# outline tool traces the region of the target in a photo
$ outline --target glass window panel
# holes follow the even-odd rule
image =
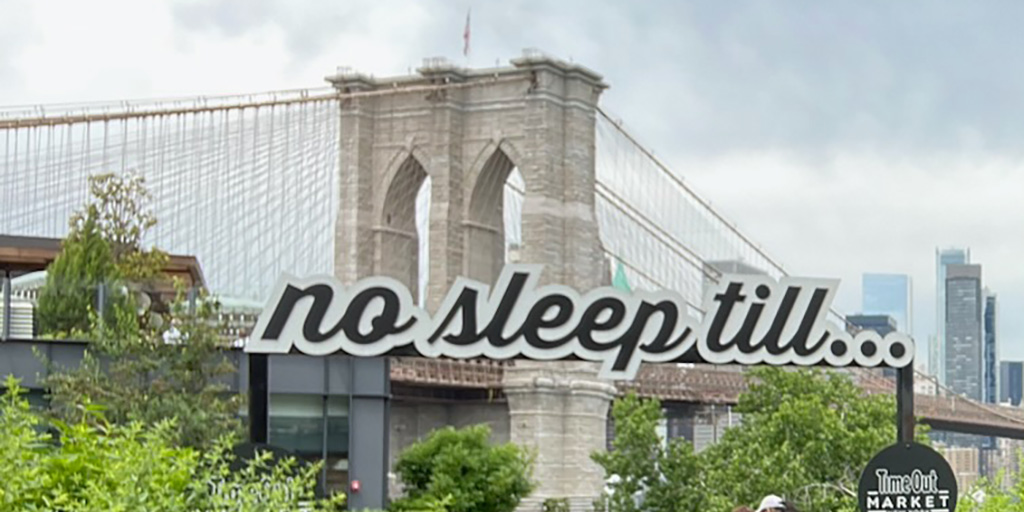
[[[322,454],[323,434],[323,396],[312,395],[271,394],[269,402],[269,440],[270,444],[305,455],[318,455]]]
[[[330,396],[328,399],[328,436],[327,447],[329,456],[336,457],[347,458],[349,445],[349,397],[345,396]]]

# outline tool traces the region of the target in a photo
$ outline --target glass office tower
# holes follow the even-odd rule
[[[934,343],[930,349],[930,370],[939,380],[940,384],[947,385],[946,370],[946,351],[947,345],[945,335],[946,323],[945,319],[946,307],[946,266],[951,265],[962,265],[970,263],[970,250],[965,248],[936,249],[936,332]]]
[[[984,381],[983,397],[985,402],[995,404],[998,400],[998,358],[996,328],[997,317],[996,313],[997,297],[986,289],[984,294],[985,302],[983,323]]]
[[[912,334],[912,280],[908,275],[900,274],[882,274],[871,273],[862,275],[862,313],[866,315],[890,315],[896,323],[896,330],[909,334]]]
[[[946,350],[945,367],[946,385],[957,393],[961,393],[971,399],[980,401],[984,399],[983,385],[984,367],[983,320],[984,300],[981,283],[981,265],[950,265],[946,267],[945,312],[945,328]]]
[[[999,402],[1005,404],[1009,404],[1013,406],[1020,406],[1024,395],[1024,364],[1020,361],[1002,361],[999,363],[1000,371],[1000,375],[998,383],[1000,397]]]

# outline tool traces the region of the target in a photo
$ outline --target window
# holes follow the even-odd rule
[[[272,394],[270,398],[269,411],[269,440],[270,444],[305,455],[322,456],[324,451],[324,429],[325,425],[324,408],[324,397],[320,395]],[[347,458],[348,450],[348,396],[330,396],[326,401],[327,411],[326,423],[327,433],[326,447],[328,455]]]

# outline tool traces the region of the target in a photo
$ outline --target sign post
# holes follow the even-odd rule
[[[264,445],[268,443],[269,412],[268,355],[261,353],[248,353],[249,400],[248,409],[250,425],[250,433],[249,440],[251,444]]]
[[[914,442],[915,434],[914,395],[914,370],[913,365],[897,369],[897,387],[896,394],[897,402],[898,422],[897,426],[898,434],[898,442],[905,443]]]

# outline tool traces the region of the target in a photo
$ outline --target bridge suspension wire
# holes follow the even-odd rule
[[[300,259],[310,265],[293,264],[292,271],[333,270],[333,228],[337,202],[337,158],[324,157],[338,150],[337,102],[353,98],[390,95],[390,89],[338,92],[330,87],[240,95],[138,101],[0,108],[0,129],[4,136],[4,172],[0,179],[9,206],[0,215],[0,231],[15,234],[30,233],[41,222],[50,236],[63,236],[69,212],[85,201],[84,177],[94,173],[134,169],[148,178],[157,196],[157,215],[162,221],[155,230],[152,242],[169,251],[195,253],[211,271],[211,283],[228,293],[257,298],[274,271]],[[676,173],[671,171],[604,110],[598,108],[596,122],[596,210],[600,235],[608,257],[622,264],[632,283],[641,288],[667,288],[681,293],[690,305],[702,303],[704,287],[718,281],[720,263],[746,265],[777,278],[786,275],[784,268],[705,201]],[[504,180],[504,198],[488,198],[490,202],[503,201],[506,254],[521,244],[522,184],[516,169],[494,173],[494,180]],[[416,220],[410,228],[420,240],[418,271],[422,287],[426,289],[427,240],[430,177],[408,193],[408,202],[416,202]],[[417,88],[432,92],[469,86],[461,83],[436,83]],[[262,247],[253,261],[242,261],[247,247]],[[219,269],[221,262],[232,261],[230,270]],[[307,221],[323,230],[302,229]]]
[[[674,173],[647,151],[618,123],[600,108],[596,120],[596,193],[595,206],[602,242],[608,252],[618,255],[615,259],[627,267],[626,272],[631,280],[638,277],[629,267],[642,269],[662,287],[680,293],[692,304],[701,304],[706,286],[718,281],[721,272],[718,266],[726,264],[744,265],[775,278],[785,275],[783,269],[712,208]]]
[[[596,163],[597,196],[596,207],[603,245],[633,263],[632,267],[646,269],[647,274],[656,276],[663,287],[683,294],[690,302],[701,303],[704,289],[708,283],[717,283],[721,275],[720,267],[743,266],[776,279],[790,275],[783,266],[700,196],[682,177],[658,159],[604,109],[598,107],[596,123],[597,156]],[[846,327],[852,326],[843,314],[833,307],[829,310],[831,319]],[[685,248],[686,257],[681,257],[675,248]],[[656,233],[652,233],[649,226],[657,226]]]
[[[0,200],[0,234],[63,238],[70,214],[83,206],[88,196],[87,178],[94,174],[133,172],[144,177],[153,196],[151,206],[159,222],[144,242],[174,254],[195,255],[199,260],[211,289],[222,295],[261,301],[281,272],[328,275],[334,268],[334,214],[337,210],[337,158],[326,156],[338,152],[338,97],[316,89],[212,98],[0,109]]]
[[[600,183],[596,183],[597,199],[607,201],[609,207],[617,210],[619,214],[628,218],[649,235],[656,238],[669,250],[675,253],[681,261],[689,265],[709,278],[716,278],[697,256],[668,235],[659,227],[627,204],[613,191],[609,190]],[[506,213],[506,228],[510,230],[507,243],[519,243],[521,226],[517,222],[525,193],[520,176],[516,182],[511,179],[506,184],[505,207],[510,211]],[[656,278],[643,269],[638,267],[628,258],[614,252],[606,246],[604,250],[605,255],[621,263],[635,276],[642,287],[648,289],[671,289],[671,285]],[[704,310],[699,304],[686,299],[686,304],[692,313],[703,314]]]
[[[671,170],[647,149],[631,134],[624,128],[621,121],[616,120],[604,109],[600,107],[596,110],[602,120],[598,122],[603,126],[611,126],[646,158],[650,160],[664,175],[668,180],[679,188],[687,196],[687,200],[696,204],[708,215],[718,221],[718,227],[727,231],[749,249],[756,253],[769,267],[782,274],[786,272],[783,266],[770,256],[757,244],[740,231],[737,227],[718,212],[690,186],[684,180],[681,176]]]
[[[609,207],[615,208],[619,213],[628,217],[637,224],[640,229],[662,242],[666,248],[677,255],[681,262],[691,266],[705,277],[716,281],[720,277],[700,257],[654,222],[647,216],[628,203],[624,201],[622,197],[601,183],[596,183],[596,196],[607,203]]]

